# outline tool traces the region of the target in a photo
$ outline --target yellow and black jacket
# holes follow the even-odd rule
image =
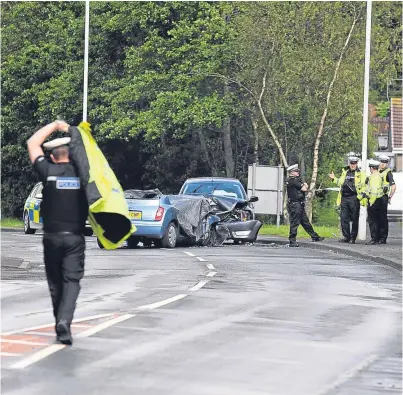
[[[113,171],[110,167],[105,157],[99,148],[91,133],[90,124],[86,122],[81,122],[78,127],[70,127],[69,132],[71,137],[70,148],[70,152],[71,158],[76,167],[88,201],[89,209],[89,221],[94,232],[100,241],[106,249],[114,249],[120,246],[137,229],[132,224],[129,217],[129,212],[122,188]]]

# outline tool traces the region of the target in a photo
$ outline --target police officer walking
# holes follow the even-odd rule
[[[373,245],[379,243],[380,239],[380,235],[382,210],[383,187],[382,178],[378,171],[378,168],[381,162],[371,159],[369,161],[370,175],[365,182],[366,186],[364,191],[362,193],[362,198],[361,203],[368,206],[367,210],[368,214],[368,221],[370,230],[371,238],[368,242],[364,243],[367,245]]]
[[[358,157],[354,156],[348,156],[349,165],[343,169],[340,178],[335,177],[334,172],[330,173],[329,176],[336,185],[340,187],[339,193],[337,199],[336,204],[341,207],[340,219],[343,238],[338,242],[355,244],[358,233],[360,206],[360,202],[358,198],[358,194],[365,184],[365,175],[358,167]],[[351,229],[350,228],[350,221],[352,222]]]
[[[43,219],[43,239],[45,267],[48,284],[53,306],[53,313],[56,321],[55,330],[59,341],[64,344],[72,345],[71,326],[80,288],[80,281],[83,277],[84,273],[85,243],[84,233],[86,220],[88,216],[88,204],[74,165],[69,161],[69,147],[70,137],[62,138],[43,144],[48,137],[56,131],[68,132],[69,125],[62,121],[55,121],[38,130],[27,142],[30,159],[44,186],[41,207],[41,215]],[[51,150],[50,156],[51,161],[46,160],[41,146]]]
[[[382,178],[383,190],[384,194],[381,200],[380,235],[379,244],[385,244],[388,236],[389,225],[388,220],[388,204],[390,204],[392,198],[396,190],[396,187],[392,172],[388,166],[390,158],[386,155],[380,155],[379,158],[380,164],[379,169],[379,173]]]
[[[314,230],[309,220],[305,211],[305,193],[308,189],[308,185],[300,178],[300,171],[297,164],[295,164],[287,168],[289,175],[286,181],[288,200],[288,211],[290,215],[290,230],[289,235],[290,247],[299,247],[299,245],[296,241],[297,231],[300,224],[311,237],[314,242],[322,241],[324,238],[319,236]]]

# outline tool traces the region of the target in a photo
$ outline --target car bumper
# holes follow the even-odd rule
[[[136,226],[136,231],[131,235],[134,237],[143,237],[153,239],[162,239],[165,232],[165,228],[163,227],[163,223],[159,222],[144,221],[132,220],[132,224]]]
[[[262,225],[261,221],[255,220],[251,220],[249,221],[237,222],[225,223],[229,230],[230,234],[228,238],[236,241],[252,242],[256,240],[259,231]]]

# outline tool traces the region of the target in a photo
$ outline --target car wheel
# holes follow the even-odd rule
[[[105,248],[97,236],[97,242],[98,246],[100,249],[104,249]]]
[[[93,235],[93,231],[92,228],[85,228],[84,232],[84,236],[91,236]]]
[[[177,238],[177,229],[176,225],[172,222],[171,222],[168,227],[163,238],[162,238],[160,243],[161,247],[166,248],[173,248],[176,246]]]
[[[27,234],[34,234],[36,231],[36,229],[32,229],[30,225],[30,221],[28,212],[26,211],[24,214],[24,233]]]
[[[127,239],[127,248],[132,249],[136,248],[139,242],[139,240],[137,238],[131,237]]]

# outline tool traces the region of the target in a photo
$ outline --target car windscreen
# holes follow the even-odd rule
[[[221,181],[213,182],[196,182],[187,183],[184,189],[183,194],[207,194],[217,196],[224,196],[236,198],[241,199],[245,199],[244,194],[239,184],[232,182],[228,181],[220,182]]]

